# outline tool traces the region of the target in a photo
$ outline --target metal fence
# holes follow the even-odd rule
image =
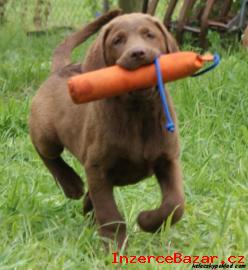
[[[45,30],[56,27],[77,27],[81,25],[90,19],[94,18],[97,13],[101,13],[103,10],[103,5],[104,1],[76,0],[0,0],[0,24],[9,23],[18,25],[22,27],[27,31],[34,31]],[[108,1],[112,7],[117,6],[117,0]]]

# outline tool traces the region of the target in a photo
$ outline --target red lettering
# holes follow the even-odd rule
[[[165,261],[168,265],[169,264],[173,263],[173,257],[171,256],[167,256],[165,257]]]
[[[155,259],[155,256],[150,256],[150,255],[146,258],[148,259],[148,263],[151,263],[151,258]]]
[[[180,253],[176,253],[178,252],[174,253],[174,257],[173,260],[174,258],[173,262],[178,264],[182,262],[182,254]]]
[[[244,256],[238,256],[239,260],[238,261],[239,264],[244,264],[244,260],[243,262],[244,258]]]
[[[188,264],[192,262],[191,257],[189,256],[184,256],[183,261],[183,263]]]
[[[236,263],[236,260],[234,261],[231,260],[231,258],[237,259],[236,258],[236,256],[231,256],[228,258],[228,262],[231,263]]]
[[[209,256],[202,256],[201,261],[201,263],[206,264],[211,262],[211,260]]]
[[[146,263],[146,257],[144,256],[139,256],[138,258],[138,262],[142,264]]]
[[[193,263],[195,264],[199,264],[199,256],[193,256]]]
[[[136,264],[137,263],[136,260],[136,256],[130,256],[130,263],[132,264]]]
[[[112,264],[134,264],[141,263],[139,264],[151,263],[153,258],[156,262],[156,263],[161,264],[165,263],[169,264],[176,263],[174,264],[179,264],[183,262],[185,264],[201,264],[199,263],[205,264],[214,263],[215,260],[218,259],[218,256],[202,256],[200,259],[200,256],[185,256],[181,253],[180,252],[176,252],[171,256],[137,256],[131,256],[119,255],[117,251],[112,253],[113,257]],[[228,260],[229,263],[233,264],[237,263],[238,264],[244,264],[245,262],[245,256],[229,256],[227,260]]]
[[[121,265],[123,262],[123,259],[125,259],[125,262],[123,263],[127,264],[129,263],[128,257],[126,256],[124,256],[120,255],[119,257]],[[134,257],[136,258],[136,256],[131,256],[131,258]],[[130,263],[132,263],[131,260]]]
[[[156,258],[156,262],[160,264],[164,263],[165,260],[164,260],[164,256],[157,256]],[[162,258],[163,260],[163,261],[159,261],[159,258]]]
[[[218,256],[210,256],[210,263],[213,263],[215,258],[218,259]]]
[[[118,253],[116,252],[111,253],[113,254],[113,257],[114,261],[113,259],[112,264],[114,264],[118,263],[117,259]]]

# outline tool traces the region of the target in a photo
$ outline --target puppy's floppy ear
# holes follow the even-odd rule
[[[176,41],[172,35],[167,29],[160,21],[153,17],[150,17],[155,25],[156,25],[163,34],[164,35],[165,43],[168,53],[171,53],[179,51],[179,49],[178,45]]]
[[[95,41],[91,46],[89,49],[85,59],[84,66],[87,72],[88,71],[95,70],[105,67],[107,64],[106,65],[105,50],[105,42],[107,37],[110,30],[110,28],[108,27],[104,27],[99,34]]]
[[[84,66],[85,71],[87,71],[96,70],[104,67],[107,66],[106,58],[105,54],[106,50],[105,42],[108,35],[111,30],[112,26],[111,21],[110,23],[103,27],[95,41],[89,49],[85,59]]]

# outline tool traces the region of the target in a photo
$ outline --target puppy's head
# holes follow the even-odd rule
[[[119,16],[113,19],[113,20],[103,27],[95,42],[90,49],[86,58],[87,62],[90,66],[87,67],[88,70],[93,70],[117,64],[127,69],[132,70],[136,69],[144,65],[151,64],[158,55],[165,53],[170,53],[178,51],[178,47],[176,42],[172,36],[164,26],[155,18],[149,15],[138,13],[133,13]],[[129,101],[131,99],[136,105],[136,100],[146,99],[156,93],[155,88],[150,89],[143,89],[143,91],[133,91],[125,95],[120,96],[120,99]]]
[[[151,64],[157,56],[163,53],[170,53],[178,50],[177,43],[164,26],[156,19],[152,16],[138,13],[132,13],[134,14],[123,15],[116,18],[103,28],[101,33],[98,39],[99,45],[102,49],[102,57],[106,66],[117,64],[129,70],[133,70],[143,65]]]

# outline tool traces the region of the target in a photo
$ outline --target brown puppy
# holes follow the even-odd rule
[[[84,202],[84,213],[94,209],[96,219],[100,227],[99,231],[102,236],[114,239],[116,233],[116,238],[120,248],[125,240],[126,226],[117,208],[113,194],[113,187],[136,183],[145,178],[155,174],[161,188],[162,200],[160,207],[154,210],[141,212],[137,221],[143,230],[153,232],[159,229],[168,216],[173,213],[172,223],[177,222],[183,214],[184,200],[181,171],[179,164],[179,152],[178,129],[173,133],[167,132],[164,127],[165,121],[158,92],[155,88],[138,91],[120,96],[79,105],[74,105],[68,94],[67,87],[67,79],[74,74],[97,69],[114,64],[118,64],[131,70],[153,62],[155,57],[162,53],[170,53],[177,50],[176,42],[164,27],[154,18],[148,15],[138,14],[123,15],[114,19],[104,27],[94,43],[90,48],[83,65],[68,65],[72,49],[99,27],[99,20],[104,23],[117,15],[112,13],[105,15],[105,22],[101,17],[88,27],[88,31],[82,30],[70,37],[56,49],[53,64],[53,73],[47,81],[43,84],[34,98],[32,103],[30,119],[30,134],[37,151],[45,164],[64,190],[66,196],[76,199],[81,197],[83,193],[83,184],[78,175],[64,162],[60,156],[64,148],[68,149],[84,166],[87,177],[89,189]],[[166,92],[171,113],[176,123],[176,117],[170,96]]]

